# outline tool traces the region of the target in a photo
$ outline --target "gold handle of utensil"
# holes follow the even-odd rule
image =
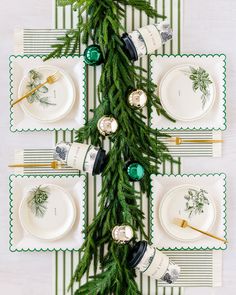
[[[185,143],[221,143],[225,141],[223,140],[214,140],[212,139],[213,140],[209,139],[210,140],[206,139],[207,140],[201,139],[194,139],[192,140],[182,139],[182,142]]]
[[[26,98],[33,94],[38,90],[44,86],[46,83],[47,85],[47,81],[45,81],[45,82],[39,85],[27,93],[23,96],[16,100],[11,103],[11,106],[13,106],[21,101]]]
[[[209,236],[213,238],[221,241],[225,243],[229,243],[228,242],[226,239],[218,237],[208,232],[206,232],[195,227],[190,225],[188,225],[188,227],[205,235]]]
[[[51,163],[40,163],[34,164],[36,163],[27,163],[23,164],[16,164],[8,165],[8,167],[13,168],[21,168],[36,167],[51,167]]]

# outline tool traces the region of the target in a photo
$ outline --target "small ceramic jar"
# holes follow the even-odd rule
[[[105,150],[94,146],[80,143],[75,143],[61,142],[56,145],[54,153],[54,159],[58,160],[64,163],[73,168],[89,173],[96,175],[100,174],[103,170],[105,166],[107,159]]]
[[[154,247],[149,245],[146,241],[141,241],[136,243],[132,249],[130,253],[129,260],[129,265],[131,268],[135,268],[144,274],[158,280],[160,279],[170,284],[174,283],[178,278],[180,274],[180,267],[174,263],[170,261],[169,257]]]
[[[136,61],[141,57],[151,53],[158,49],[169,40],[172,39],[173,32],[168,23],[166,21],[156,24],[148,25],[138,29],[130,33],[125,33],[121,36],[124,43],[127,54],[131,61]]]

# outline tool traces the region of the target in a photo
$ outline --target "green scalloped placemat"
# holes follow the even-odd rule
[[[225,173],[212,173],[190,174],[180,173],[177,175],[169,174],[165,171],[164,177],[175,177],[175,178],[179,176],[184,177],[196,177],[201,176],[199,177],[210,176],[223,176],[224,180],[224,183],[223,187],[224,189],[222,198],[223,198],[222,208],[219,209],[222,210],[223,218],[224,221],[223,224],[224,239],[227,240],[227,197],[226,180],[227,178]],[[222,243],[222,246],[215,248],[217,247],[178,247],[160,248],[160,250],[165,251],[194,251],[192,250],[199,251],[203,251],[222,250],[226,250],[227,248],[227,244]],[[153,187],[153,178],[151,178],[151,204],[150,215],[151,231],[150,235],[152,240],[154,239],[154,226],[153,213],[154,199],[153,194],[154,196]],[[154,176],[155,178],[155,175],[151,175]],[[219,207],[218,205],[217,208]]]
[[[13,208],[14,204],[13,187],[13,178],[28,178],[26,179],[35,178],[45,178],[45,177],[50,179],[61,178],[83,178],[83,194],[82,192],[83,198],[81,205],[82,203],[82,208],[80,208],[80,212],[83,216],[82,221],[83,219],[82,231],[84,231],[86,223],[85,219],[86,217],[86,208],[87,204],[86,201],[88,197],[88,190],[86,184],[86,175],[78,173],[77,174],[63,174],[59,173],[48,175],[44,172],[39,174],[36,168],[36,173],[13,174],[12,173],[9,177],[9,250],[12,252],[44,252],[48,251],[52,252],[59,251],[72,251],[67,248],[52,248],[54,249],[46,248],[23,248],[19,249],[15,247],[13,242],[14,238],[13,221]],[[83,233],[83,237],[84,239],[84,235]]]
[[[153,54],[149,57],[158,57],[158,56],[165,57],[175,57],[173,58],[180,57],[187,57],[187,58],[191,57],[195,58],[196,57],[223,57],[223,86],[222,96],[223,102],[223,111],[222,109],[223,115],[223,127],[221,128],[170,128],[161,128],[160,130],[165,132],[167,131],[171,132],[172,131],[203,131],[223,131],[227,129],[227,125],[226,106],[226,55],[222,53],[218,54],[183,54],[177,53],[179,54],[174,54],[170,53],[172,54]],[[153,80],[153,74],[152,70],[153,66],[153,62],[152,58],[150,58],[149,63],[149,67],[151,72],[151,76],[153,83],[157,82]],[[152,121],[152,116],[153,112],[152,112],[150,120]]]
[[[51,128],[37,128],[17,129],[13,129],[13,118],[14,114],[13,112],[13,108],[11,105],[12,100],[14,99],[13,96],[13,84],[14,82],[12,78],[13,74],[13,60],[19,58],[26,58],[30,59],[39,58],[43,59],[48,55],[38,54],[26,54],[22,55],[18,54],[16,55],[11,55],[9,58],[9,67],[10,99],[10,129],[12,132],[39,131],[53,131],[60,132],[58,131],[69,132],[73,132],[73,129],[63,128],[57,128],[59,129]],[[83,95],[82,99],[83,103],[83,123],[86,121],[87,117],[87,102],[86,104],[87,98],[86,96],[87,92],[87,68],[85,63],[83,60],[83,69],[84,73],[83,78],[83,86],[82,84],[83,91]],[[69,58],[79,58],[83,55],[76,54],[78,55],[66,55],[68,56],[63,55],[62,58],[68,59]]]

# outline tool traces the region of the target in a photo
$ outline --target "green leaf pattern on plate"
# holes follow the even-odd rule
[[[39,186],[31,190],[30,195],[29,201],[28,202],[28,206],[36,217],[42,217],[45,215],[47,208],[47,204],[49,195],[49,191],[48,187],[43,187]]]
[[[188,194],[183,197],[186,199],[186,206],[185,211],[188,212],[190,218],[194,215],[199,215],[203,213],[205,205],[210,205],[209,200],[206,196],[207,193],[208,195],[208,192],[202,189],[198,190],[189,188],[188,190]]]
[[[205,72],[207,71],[201,67],[198,68],[198,69],[191,66],[189,67],[189,71],[184,71],[189,77],[193,84],[192,87],[193,87],[193,91],[196,92],[199,90],[202,94],[201,97],[202,103],[202,107],[204,110],[207,100],[208,100],[210,95],[210,91],[209,87],[213,82],[210,80],[209,73]]]
[[[45,107],[48,106],[54,106],[57,104],[50,102],[50,97],[46,95],[48,92],[49,91],[47,86],[43,86],[33,94],[27,98],[28,103],[33,104],[31,103],[37,102],[41,104],[41,105]],[[30,91],[36,87],[43,82],[43,78],[42,74],[34,70],[30,70],[28,74],[29,80],[26,85],[27,92],[28,91]]]

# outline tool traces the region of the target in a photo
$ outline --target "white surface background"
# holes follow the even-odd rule
[[[7,164],[13,161],[13,153],[15,149],[39,147],[46,148],[52,146],[53,138],[50,133],[41,133],[36,135],[31,133],[17,133],[13,134],[9,132],[9,114],[8,99],[9,95],[8,84],[8,57],[13,51],[13,30],[18,27],[33,28],[52,28],[52,13],[51,0],[13,0],[11,1],[2,1],[0,8],[0,87],[1,91],[0,104],[0,136],[1,140],[0,149],[0,228],[0,293],[5,295],[36,295],[40,294],[52,295],[52,262],[50,253],[11,253],[8,249],[9,219],[8,221],[8,173]],[[234,214],[236,210],[236,182],[234,181],[236,157],[236,107],[234,102],[236,93],[236,56],[235,52],[236,42],[235,30],[236,26],[236,0],[185,0],[184,14],[183,52],[190,53],[226,53],[228,58],[227,79],[228,130],[224,134],[225,144],[222,158],[197,159],[188,159],[184,161],[184,172],[202,172],[225,171],[228,176],[228,206],[229,246],[224,255],[223,288],[204,288],[200,290],[195,288],[186,289],[186,295],[197,295],[201,291],[201,295],[224,294],[230,295],[235,293],[236,285],[236,250],[236,227]]]

